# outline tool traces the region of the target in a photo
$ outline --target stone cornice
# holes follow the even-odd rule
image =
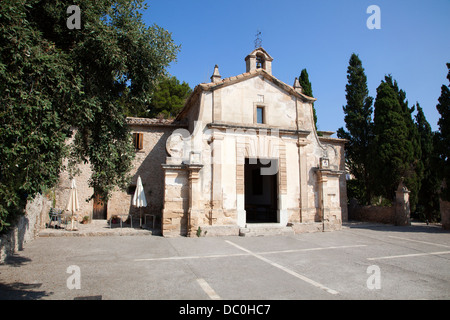
[[[288,129],[275,127],[261,126],[248,125],[240,124],[235,124],[219,122],[212,122],[214,123],[209,123],[208,122],[207,127],[214,129],[238,129],[247,130],[251,129],[256,131],[257,130],[276,130],[281,134],[285,134],[298,135],[302,137],[306,137],[312,132],[310,131],[304,130]]]

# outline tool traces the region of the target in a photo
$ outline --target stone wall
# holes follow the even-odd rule
[[[132,133],[141,133],[143,136],[142,150],[136,150],[136,153],[131,172],[132,180],[128,189],[124,190],[117,188],[112,192],[110,200],[107,203],[107,210],[106,214],[108,219],[116,215],[124,215],[122,218],[126,219],[125,215],[131,213],[136,218],[143,217],[147,214],[152,214],[157,216],[156,222],[160,220],[164,197],[164,174],[161,168],[161,164],[165,162],[166,156],[166,141],[173,131],[180,127],[168,120],[164,120],[139,118],[128,118],[127,121],[131,129]],[[85,216],[93,217],[93,199],[89,200],[94,194],[94,190],[89,185],[89,180],[92,174],[92,171],[89,163],[82,163],[77,165],[78,172],[74,178],[76,180],[80,209],[76,214],[79,221]],[[60,175],[59,183],[55,191],[56,207],[64,210],[67,205],[70,193],[71,181],[68,171],[63,171]],[[132,205],[132,200],[138,176],[141,177],[148,206],[140,209]],[[73,141],[71,139],[66,142],[69,144]],[[63,163],[67,166],[67,158]]]
[[[394,224],[394,220],[395,206],[366,206],[350,205],[348,209],[349,213],[349,219],[354,220],[368,222],[372,222],[388,224]]]
[[[348,210],[350,220],[356,220],[360,221],[381,223],[402,226],[410,225],[410,215],[409,192],[401,182],[396,192],[396,196],[392,206],[359,206],[356,202],[350,203]]]
[[[0,238],[0,263],[4,263],[8,256],[12,255],[16,252],[22,250],[24,244],[33,240],[38,234],[41,228],[45,227],[45,224],[49,222],[49,216],[48,214],[51,207],[51,201],[44,196],[38,194],[32,201],[28,201],[26,206],[24,215],[19,218],[14,228]]]
[[[112,195],[108,203],[107,215],[108,219],[115,215],[131,213],[135,217],[143,216],[146,214],[152,214],[157,216],[159,222],[164,202],[164,173],[160,165],[166,161],[166,143],[167,139],[177,127],[176,126],[138,125],[131,124],[131,129],[133,133],[143,133],[143,149],[136,151],[136,156],[133,163],[133,167],[130,173],[132,176],[131,186],[135,186],[139,176],[141,177],[148,206],[140,209],[132,205],[132,201],[134,194],[134,189],[126,191],[117,189]]]
[[[442,228],[446,230],[450,230],[450,202],[440,200],[440,208],[441,218]]]

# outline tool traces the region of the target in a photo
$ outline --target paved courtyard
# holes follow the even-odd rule
[[[327,299],[450,299],[450,234],[434,226],[418,225],[402,227],[358,223],[345,225],[341,231],[280,236],[246,237],[166,238],[151,235],[139,236],[128,235],[116,236],[54,237],[40,237],[25,245],[24,249],[0,266],[0,299],[195,299],[202,300]]]

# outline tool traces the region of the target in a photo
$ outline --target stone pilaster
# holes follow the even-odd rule
[[[323,224],[323,231],[340,228],[342,221],[342,216],[340,204],[339,185],[339,177],[344,173],[340,171],[337,171],[322,167],[322,163],[320,168],[317,170],[319,193],[319,208],[321,215],[321,220]]]
[[[300,193],[299,198],[300,218],[300,222],[305,222],[304,220],[308,213],[308,188],[307,184],[308,180],[307,164],[306,145],[309,143],[304,139],[300,139],[297,143],[299,156],[299,173]]]
[[[183,236],[187,235],[187,215],[189,207],[188,173],[184,165],[180,164],[163,164],[162,168],[164,172],[164,205],[162,213],[161,226],[162,230],[161,230],[163,237],[170,237]]]
[[[189,186],[189,206],[187,218],[187,236],[190,237],[195,236],[199,225],[201,224],[201,216],[204,211],[201,207],[201,192],[200,177],[199,173],[203,165],[199,164],[190,164],[186,166],[189,174],[188,180]]]

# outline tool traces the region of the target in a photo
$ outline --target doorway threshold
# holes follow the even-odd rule
[[[255,236],[276,235],[290,235],[294,234],[294,229],[290,226],[283,226],[279,223],[246,223],[245,228],[240,228],[239,233],[240,236]]]

